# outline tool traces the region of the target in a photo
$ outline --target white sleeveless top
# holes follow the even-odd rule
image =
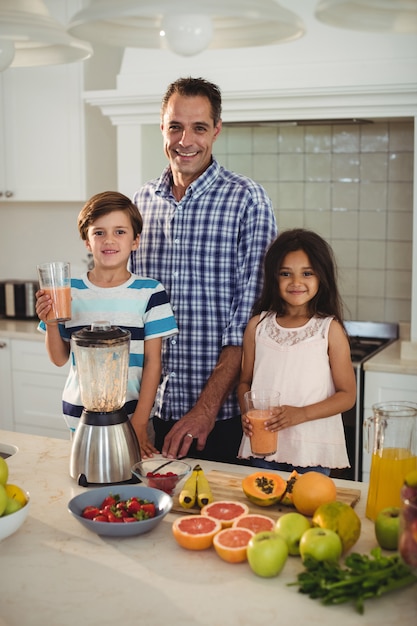
[[[332,317],[323,318],[313,317],[304,326],[297,328],[284,328],[277,323],[275,313],[261,313],[261,320],[256,328],[255,345],[255,357],[252,389],[261,388],[272,388],[281,393],[280,401],[282,405],[305,406],[321,401],[334,394],[335,390],[331,373],[328,354],[328,335]],[[340,468],[349,467],[342,419],[340,414],[303,423],[279,431],[277,452],[273,455],[265,457],[265,460],[288,463],[295,466],[306,467],[318,465],[331,468]],[[238,457],[248,459],[251,455],[249,438],[243,435]]]

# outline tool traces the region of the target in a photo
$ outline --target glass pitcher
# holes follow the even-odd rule
[[[372,452],[371,468],[366,511],[366,516],[374,521],[380,511],[384,508],[392,506],[401,507],[401,490],[406,474],[410,471],[417,468],[417,403],[394,401],[375,404],[372,406],[373,416],[368,418],[364,421],[364,439],[365,449]],[[371,448],[370,441],[374,441]]]

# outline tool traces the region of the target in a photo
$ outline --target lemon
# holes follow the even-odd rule
[[[6,493],[8,497],[17,501],[22,506],[26,505],[27,500],[25,492],[19,487],[17,485],[11,484],[6,484],[5,487]]]

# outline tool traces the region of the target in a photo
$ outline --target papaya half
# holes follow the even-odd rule
[[[286,488],[279,502],[281,504],[288,506],[293,506],[293,498],[292,493],[293,487],[295,483],[299,476],[298,472],[295,470],[293,470],[289,477],[286,484]]]
[[[277,474],[270,473],[266,471],[260,471],[245,477],[242,482],[242,488],[247,498],[253,503],[259,506],[268,507],[279,502],[286,490],[287,482]]]

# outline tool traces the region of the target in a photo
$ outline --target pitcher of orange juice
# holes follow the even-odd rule
[[[364,445],[367,450],[372,452],[371,468],[366,511],[366,516],[374,521],[381,510],[388,507],[401,507],[401,490],[406,474],[410,471],[417,468],[417,404],[410,402],[391,401],[372,405],[373,415],[364,421]],[[373,441],[372,449],[369,443]]]

